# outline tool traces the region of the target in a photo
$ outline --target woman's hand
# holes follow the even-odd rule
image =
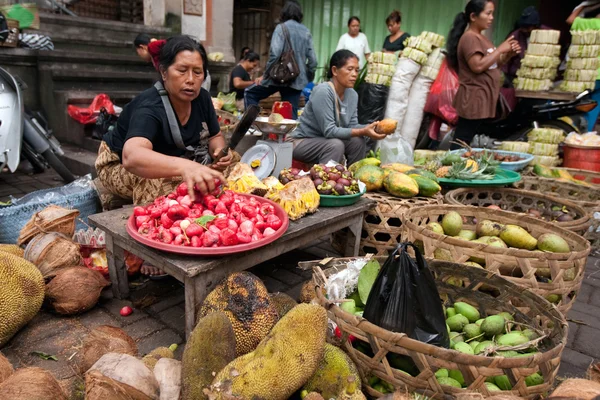
[[[191,160],[182,173],[183,181],[187,184],[189,197],[194,201],[194,187],[203,194],[211,193],[215,188],[215,180],[218,180],[223,183],[225,182],[225,178],[219,171],[192,161]]]
[[[212,164],[210,167],[219,171],[223,171],[231,164],[233,157],[233,155],[231,149],[228,149],[228,154],[220,158],[217,162]],[[217,148],[214,152],[212,156],[214,160],[220,152],[221,153],[222,148]]]
[[[377,127],[378,123],[379,122],[373,122],[362,129],[361,135],[369,137],[375,140],[380,140],[386,137],[388,135],[376,132],[375,128]]]
[[[510,53],[512,51],[516,48],[520,49],[520,47],[518,43],[519,42],[514,39],[514,36],[511,36],[506,40],[498,47],[498,51],[502,54]]]

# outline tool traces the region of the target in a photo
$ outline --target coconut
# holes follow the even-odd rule
[[[158,383],[152,371],[147,368],[142,361],[130,355],[126,354],[109,353],[104,355],[85,373],[86,400],[103,400],[107,399],[116,400],[159,400],[160,388]]]
[[[12,365],[8,359],[1,353],[0,354],[0,384],[6,380],[14,371],[14,369]]]
[[[54,276],[57,270],[62,268],[79,265],[81,260],[79,245],[74,242],[62,234],[54,232],[46,234],[40,234],[30,241],[25,250],[24,258],[36,265],[41,272],[45,279]]]
[[[106,325],[94,328],[83,341],[82,349],[79,364],[80,370],[83,374],[106,353],[117,353],[128,354],[133,356],[137,356],[138,352],[137,346],[134,340],[119,328]]]
[[[50,372],[40,368],[34,367],[19,369],[14,373],[0,385],[0,398],[14,400],[67,400],[67,397],[59,383]]]
[[[154,367],[154,375],[160,387],[160,400],[167,400],[178,399],[180,398],[182,378],[182,365],[181,361],[168,358],[161,358]]]
[[[548,399],[557,398],[568,398],[582,400],[591,400],[600,395],[600,383],[583,379],[567,379],[556,388]]]
[[[85,267],[69,267],[58,270],[53,278],[46,286],[45,296],[47,305],[57,313],[65,315],[72,315],[86,311],[94,307],[97,303],[103,288],[109,284],[99,271],[89,269]]]
[[[68,209],[54,205],[50,205],[41,211],[34,214],[20,232],[18,240],[18,245],[26,244],[39,234],[53,232],[63,233],[68,237],[72,237],[75,230],[75,220],[80,214],[78,210]]]

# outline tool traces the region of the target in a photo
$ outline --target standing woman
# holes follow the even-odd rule
[[[391,14],[387,17],[386,22],[387,27],[390,33],[384,40],[383,49],[384,52],[393,53],[404,50],[404,41],[411,36],[410,34],[401,30],[401,13],[395,9]]]
[[[469,0],[464,12],[458,14],[451,29],[447,46],[448,54],[448,63],[459,75],[459,88],[454,101],[454,106],[458,114],[459,118],[455,133],[455,140],[462,140],[470,144],[480,125],[496,117],[501,85],[501,72],[498,66],[507,62],[519,53],[520,47],[517,41],[511,36],[496,49],[492,42],[481,33],[490,27],[493,21],[494,3],[490,0]],[[452,149],[461,147],[454,143]]]
[[[366,60],[369,56],[371,52],[366,35],[360,31],[360,19],[356,16],[351,16],[348,21],[348,32],[342,35],[339,40],[336,51],[343,49],[350,50],[359,57],[359,68],[362,70],[366,63]]]

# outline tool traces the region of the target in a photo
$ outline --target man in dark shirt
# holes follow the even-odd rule
[[[230,92],[236,92],[236,107],[240,110],[244,110],[244,95],[245,89],[255,84],[259,84],[262,79],[262,77],[252,81],[250,74],[254,69],[256,69],[259,63],[259,55],[251,50],[244,55],[244,57],[236,67],[232,70],[229,83],[230,87]]]

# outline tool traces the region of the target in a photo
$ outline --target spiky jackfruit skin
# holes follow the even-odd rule
[[[209,387],[215,375],[229,363],[235,359],[235,336],[229,318],[222,312],[214,312],[200,319],[190,336],[185,347],[182,358],[182,400],[202,400],[208,398],[202,391]]]
[[[39,311],[43,303],[45,291],[45,283],[41,273],[35,265],[24,259],[15,255],[0,251],[0,280],[2,289],[0,291],[0,347],[6,344],[16,332],[29,322]]]
[[[24,255],[24,249],[19,246],[15,244],[0,244],[0,251],[2,251],[15,255],[19,257],[23,257]]]
[[[320,394],[315,392],[312,392],[308,394],[301,400],[325,400]]]
[[[317,305],[309,304],[299,304],[284,316],[258,346],[253,352],[237,358],[223,369],[214,379],[209,399],[213,400],[240,399],[255,399],[286,400],[304,384],[314,373],[323,355],[327,328],[327,315],[325,309]]]
[[[315,286],[314,282],[312,280],[308,280],[302,285],[299,296],[299,303],[311,303],[314,298],[316,297]],[[325,297],[326,293],[325,288],[321,288],[322,292]]]
[[[336,398],[341,398],[342,394],[352,395],[360,391],[361,385],[360,376],[355,365],[345,352],[339,348],[326,342],[324,349],[324,354],[315,373],[302,388],[308,392],[316,392],[321,394],[325,399]]]
[[[268,291],[261,280],[249,272],[232,273],[225,279],[207,296],[200,309],[199,316],[203,317],[215,311],[221,311],[225,313],[231,322],[236,338],[236,352],[238,356],[248,353],[254,350],[258,344],[271,330],[279,318],[277,310],[270,299]]]
[[[151,370],[153,370],[157,362],[162,358],[167,358],[174,359],[175,357],[173,352],[170,348],[164,347],[157,347],[149,353],[142,358],[142,362]]]
[[[282,317],[298,304],[293,298],[288,295],[284,293],[278,292],[280,293],[276,293],[270,294],[271,300],[277,310],[280,319]]]

